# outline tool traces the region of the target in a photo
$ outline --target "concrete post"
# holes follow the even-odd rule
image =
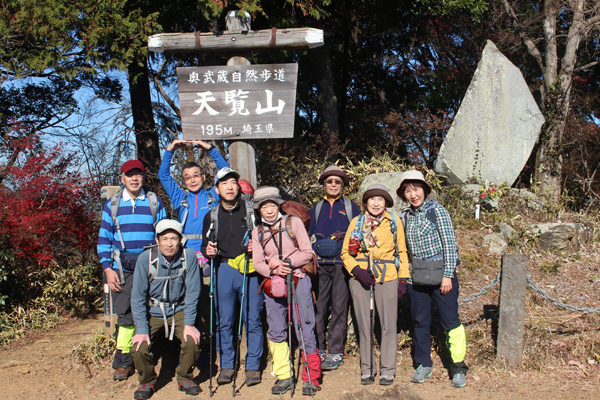
[[[515,365],[520,364],[522,360],[523,344],[523,334],[525,314],[526,284],[526,280],[528,264],[528,257],[524,255],[505,254],[502,258],[502,266],[501,289],[499,309],[499,320],[497,346],[497,360],[505,360],[508,364]]]

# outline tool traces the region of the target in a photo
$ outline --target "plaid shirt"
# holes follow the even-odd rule
[[[422,205],[416,210],[411,207],[408,211],[406,222],[406,238],[411,255],[420,259],[430,259],[436,256],[442,255],[444,259],[444,277],[452,278],[457,265],[456,248],[456,238],[452,222],[449,213],[443,206],[438,203],[435,208],[437,220],[437,229],[429,220],[426,215],[426,211],[430,200],[426,199]]]

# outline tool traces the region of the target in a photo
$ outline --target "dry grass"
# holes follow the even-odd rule
[[[581,246],[579,251],[568,254],[554,254],[536,250],[536,238],[528,235],[525,230],[530,225],[547,222],[586,222],[598,227],[598,214],[580,214],[555,206],[546,206],[539,210],[529,207],[524,199],[508,194],[500,200],[498,213],[483,214],[479,222],[469,216],[474,214],[475,204],[464,199],[451,201],[454,207],[461,206],[460,212],[450,209],[456,226],[457,238],[461,251],[462,264],[459,268],[459,278],[461,282],[461,298],[465,298],[490,282],[500,270],[500,256],[488,254],[482,240],[486,234],[499,231],[497,225],[505,221],[517,231],[517,237],[510,242],[506,252],[529,255],[528,271],[533,282],[552,297],[566,304],[582,308],[600,308],[600,247],[596,228],[591,242]],[[547,368],[578,368],[585,374],[586,366],[600,363],[600,315],[596,313],[585,314],[571,311],[556,306],[528,287],[527,292],[523,360],[521,369],[538,371]],[[482,296],[461,306],[460,313],[468,335],[467,363],[490,371],[506,369],[503,364],[496,361],[495,347],[500,289],[498,285]]]

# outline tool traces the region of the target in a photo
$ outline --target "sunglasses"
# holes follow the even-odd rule
[[[342,184],[342,180],[336,179],[329,179],[325,180],[325,183],[331,185],[340,185]]]

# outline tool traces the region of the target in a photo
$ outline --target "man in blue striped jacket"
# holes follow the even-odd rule
[[[98,241],[97,250],[108,285],[112,293],[113,309],[118,317],[115,334],[117,349],[113,362],[113,380],[125,380],[134,373],[133,362],[131,355],[131,340],[134,334],[133,317],[130,304],[134,270],[136,261],[144,246],[155,243],[155,223],[167,217],[162,201],[150,191],[147,195],[142,187],[144,182],[146,169],[139,160],[131,160],[124,163],[121,169],[121,182],[126,187],[104,205]],[[111,206],[115,201],[118,206],[116,216],[112,214]]]

